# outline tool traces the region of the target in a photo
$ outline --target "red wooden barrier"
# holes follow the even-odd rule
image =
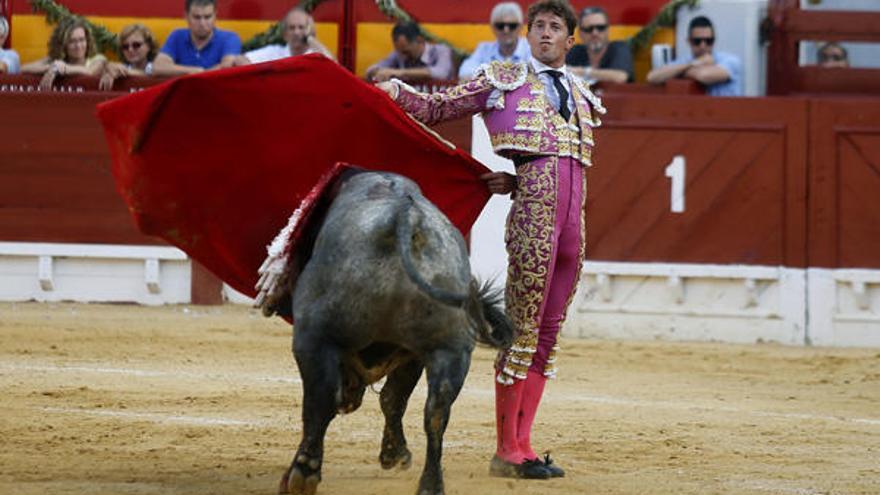
[[[99,78],[88,76],[57,76],[53,89],[49,91],[42,91],[39,87],[41,76],[23,74],[15,75],[0,75],[0,92],[48,92],[69,94],[99,91]],[[131,76],[116,80],[112,89],[115,94],[110,94],[107,98],[119,96],[118,93],[131,92],[163,82],[167,78],[147,76]]]
[[[809,217],[809,266],[880,268],[880,100],[838,99],[824,99],[810,101],[810,129],[809,150],[811,161],[809,188],[810,192]]]
[[[600,260],[760,264],[765,265],[880,268],[880,135],[880,103],[877,99],[793,98],[734,99],[608,92],[604,100],[609,112],[597,134],[596,165],[589,170],[587,233],[590,258]],[[112,182],[105,142],[93,110],[96,103],[115,95],[88,91],[80,94],[0,92],[0,241],[162,244],[137,232]],[[467,150],[470,144],[470,119],[463,119],[437,127],[439,133]],[[676,177],[684,180],[684,212],[672,212],[671,198]],[[684,161],[683,173],[674,170],[676,156]]]
[[[726,263],[805,266],[806,258],[806,101],[797,99],[733,99],[700,97],[609,95],[603,100],[609,112],[597,134],[597,150],[588,177],[588,258],[600,260],[655,262]],[[670,174],[684,180],[684,212],[670,210],[675,180]],[[677,156],[683,163],[683,171],[671,171]]]

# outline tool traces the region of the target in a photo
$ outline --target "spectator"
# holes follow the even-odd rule
[[[602,7],[587,7],[581,11],[579,18],[579,27],[580,37],[583,43],[572,48],[567,55],[566,62],[571,72],[589,80],[618,83],[630,82],[634,81],[634,75],[632,55],[628,43],[621,41],[609,42],[609,18],[607,13]]]
[[[447,45],[430,43],[425,40],[418,25],[414,22],[403,22],[395,25],[392,31],[392,38],[395,49],[389,56],[367,69],[366,77],[374,81],[384,81],[394,78],[409,82],[423,81],[432,79],[439,80],[449,80],[455,77],[451,50]]]
[[[157,55],[158,47],[151,31],[145,25],[135,23],[124,27],[118,37],[119,42],[118,54],[122,63],[110,62],[106,65],[99,84],[100,89],[107,90],[112,89],[114,81],[121,77],[127,77],[131,75],[150,75],[154,74],[153,61]]]
[[[58,75],[81,75],[96,76],[101,73],[106,63],[106,58],[100,54],[96,54],[95,40],[89,27],[83,19],[76,17],[61,20],[53,31],[48,44],[48,56],[37,61],[26,64],[21,67],[21,73],[43,74],[39,87],[43,90],[50,90]]]
[[[713,46],[716,40],[713,26],[710,20],[702,15],[691,20],[688,31],[691,50],[691,55],[680,55],[670,63],[650,71],[647,77],[649,83],[660,84],[672,78],[679,77],[686,77],[697,81],[705,85],[707,94],[714,96],[742,96],[742,63],[736,55],[725,52],[713,51]]]
[[[2,49],[5,43],[9,33],[9,25],[7,20],[4,16],[0,16],[0,74],[14,74],[18,72],[20,67],[20,61],[19,56],[13,49]]]
[[[241,50],[241,41],[236,33],[215,28],[216,6],[215,0],[185,0],[185,17],[188,25],[188,29],[177,29],[171,33],[154,61],[155,71],[164,74],[189,74],[211,69],[229,67],[233,65]]]
[[[274,44],[250,51],[238,57],[235,65],[243,65],[263,62],[312,53],[319,53],[335,61],[333,54],[316,37],[314,19],[302,7],[293,7],[282,20],[283,28],[283,38],[286,44]]]
[[[462,64],[458,73],[459,78],[471,78],[476,70],[480,65],[496,61],[528,62],[530,55],[530,50],[527,40],[519,34],[523,23],[523,15],[521,7],[516,2],[503,2],[495,5],[490,16],[490,24],[497,41],[479,43],[476,49]]]
[[[831,68],[844,68],[849,67],[848,54],[845,48],[836,42],[828,42],[820,46],[817,53],[818,63],[820,67]]]

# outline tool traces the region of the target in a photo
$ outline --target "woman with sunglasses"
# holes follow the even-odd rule
[[[73,75],[96,76],[101,73],[106,63],[106,59],[102,54],[97,54],[94,38],[90,29],[83,19],[77,17],[61,20],[54,29],[48,43],[48,56],[34,62],[26,64],[21,67],[21,72],[28,74],[43,74],[39,85],[42,90],[50,90],[58,76]]]
[[[587,7],[581,11],[579,19],[579,30],[582,44],[576,45],[569,51],[566,57],[566,62],[571,72],[587,80],[617,83],[633,82],[634,78],[632,55],[628,43],[621,41],[609,42],[609,18],[607,13],[602,7]]]
[[[121,63],[113,62],[107,64],[102,74],[99,86],[101,90],[111,90],[116,79],[133,75],[153,75],[153,60],[159,50],[151,31],[144,24],[131,24],[123,28],[118,37],[119,42],[118,53]]]
[[[523,22],[523,13],[521,7],[515,2],[503,2],[495,5],[490,16],[490,25],[496,38],[495,42],[481,42],[470,56],[464,60],[459,69],[458,77],[462,79],[470,79],[481,65],[496,61],[527,62],[530,57],[530,49],[526,38],[519,36]]]
[[[647,76],[647,82],[654,84],[661,84],[670,79],[679,77],[693,79],[706,87],[706,94],[713,96],[743,96],[742,77],[742,65],[739,57],[730,53],[714,50],[715,36],[714,28],[710,20],[704,16],[698,16],[691,20],[688,31],[691,54],[681,54],[670,63],[650,71]]]

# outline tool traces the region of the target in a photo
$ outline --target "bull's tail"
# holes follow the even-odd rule
[[[411,281],[432,298],[450,306],[462,307],[469,294],[458,294],[432,285],[422,277],[415,265],[412,256],[413,225],[409,218],[409,211],[414,207],[414,200],[410,195],[406,195],[398,209],[395,220],[396,226],[396,235],[401,258],[404,269]]]
[[[413,225],[409,218],[409,212],[414,206],[414,199],[407,194],[402,201],[395,218],[398,246],[404,270],[413,283],[432,298],[450,306],[462,307],[467,314],[474,339],[479,343],[499,349],[505,349],[512,344],[514,337],[514,326],[501,307],[504,296],[502,290],[493,288],[491,282],[486,282],[481,286],[475,279],[471,279],[467,294],[458,294],[432,285],[422,277],[415,265],[412,256]]]

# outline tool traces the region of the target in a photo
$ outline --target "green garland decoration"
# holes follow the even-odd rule
[[[382,13],[398,21],[405,22],[409,22],[413,20],[411,16],[397,5],[395,0],[376,0],[377,6]],[[427,31],[420,25],[419,27],[422,34],[426,39],[432,42],[445,44],[451,48],[456,57],[463,58],[467,57],[470,53],[456,47],[450,42]]]
[[[82,17],[75,15],[66,8],[58,4],[53,0],[29,0],[34,12],[41,11],[45,13],[47,21],[51,24],[55,24],[70,19],[82,19],[92,32],[96,43],[96,51],[99,53],[105,53],[109,51],[116,52],[118,48],[118,41],[116,35],[103,26],[97,25]]]
[[[266,30],[253,36],[252,38],[242,43],[242,53],[260,48],[267,45],[274,44],[284,44],[283,37],[282,38],[284,28],[281,22],[276,22]]]
[[[676,23],[677,12],[679,8],[686,6],[693,8],[698,5],[699,0],[672,0],[664,6],[663,6],[656,16],[629,40],[629,45],[632,52],[636,52],[644,48],[653,37],[657,29],[661,27],[674,27]]]

